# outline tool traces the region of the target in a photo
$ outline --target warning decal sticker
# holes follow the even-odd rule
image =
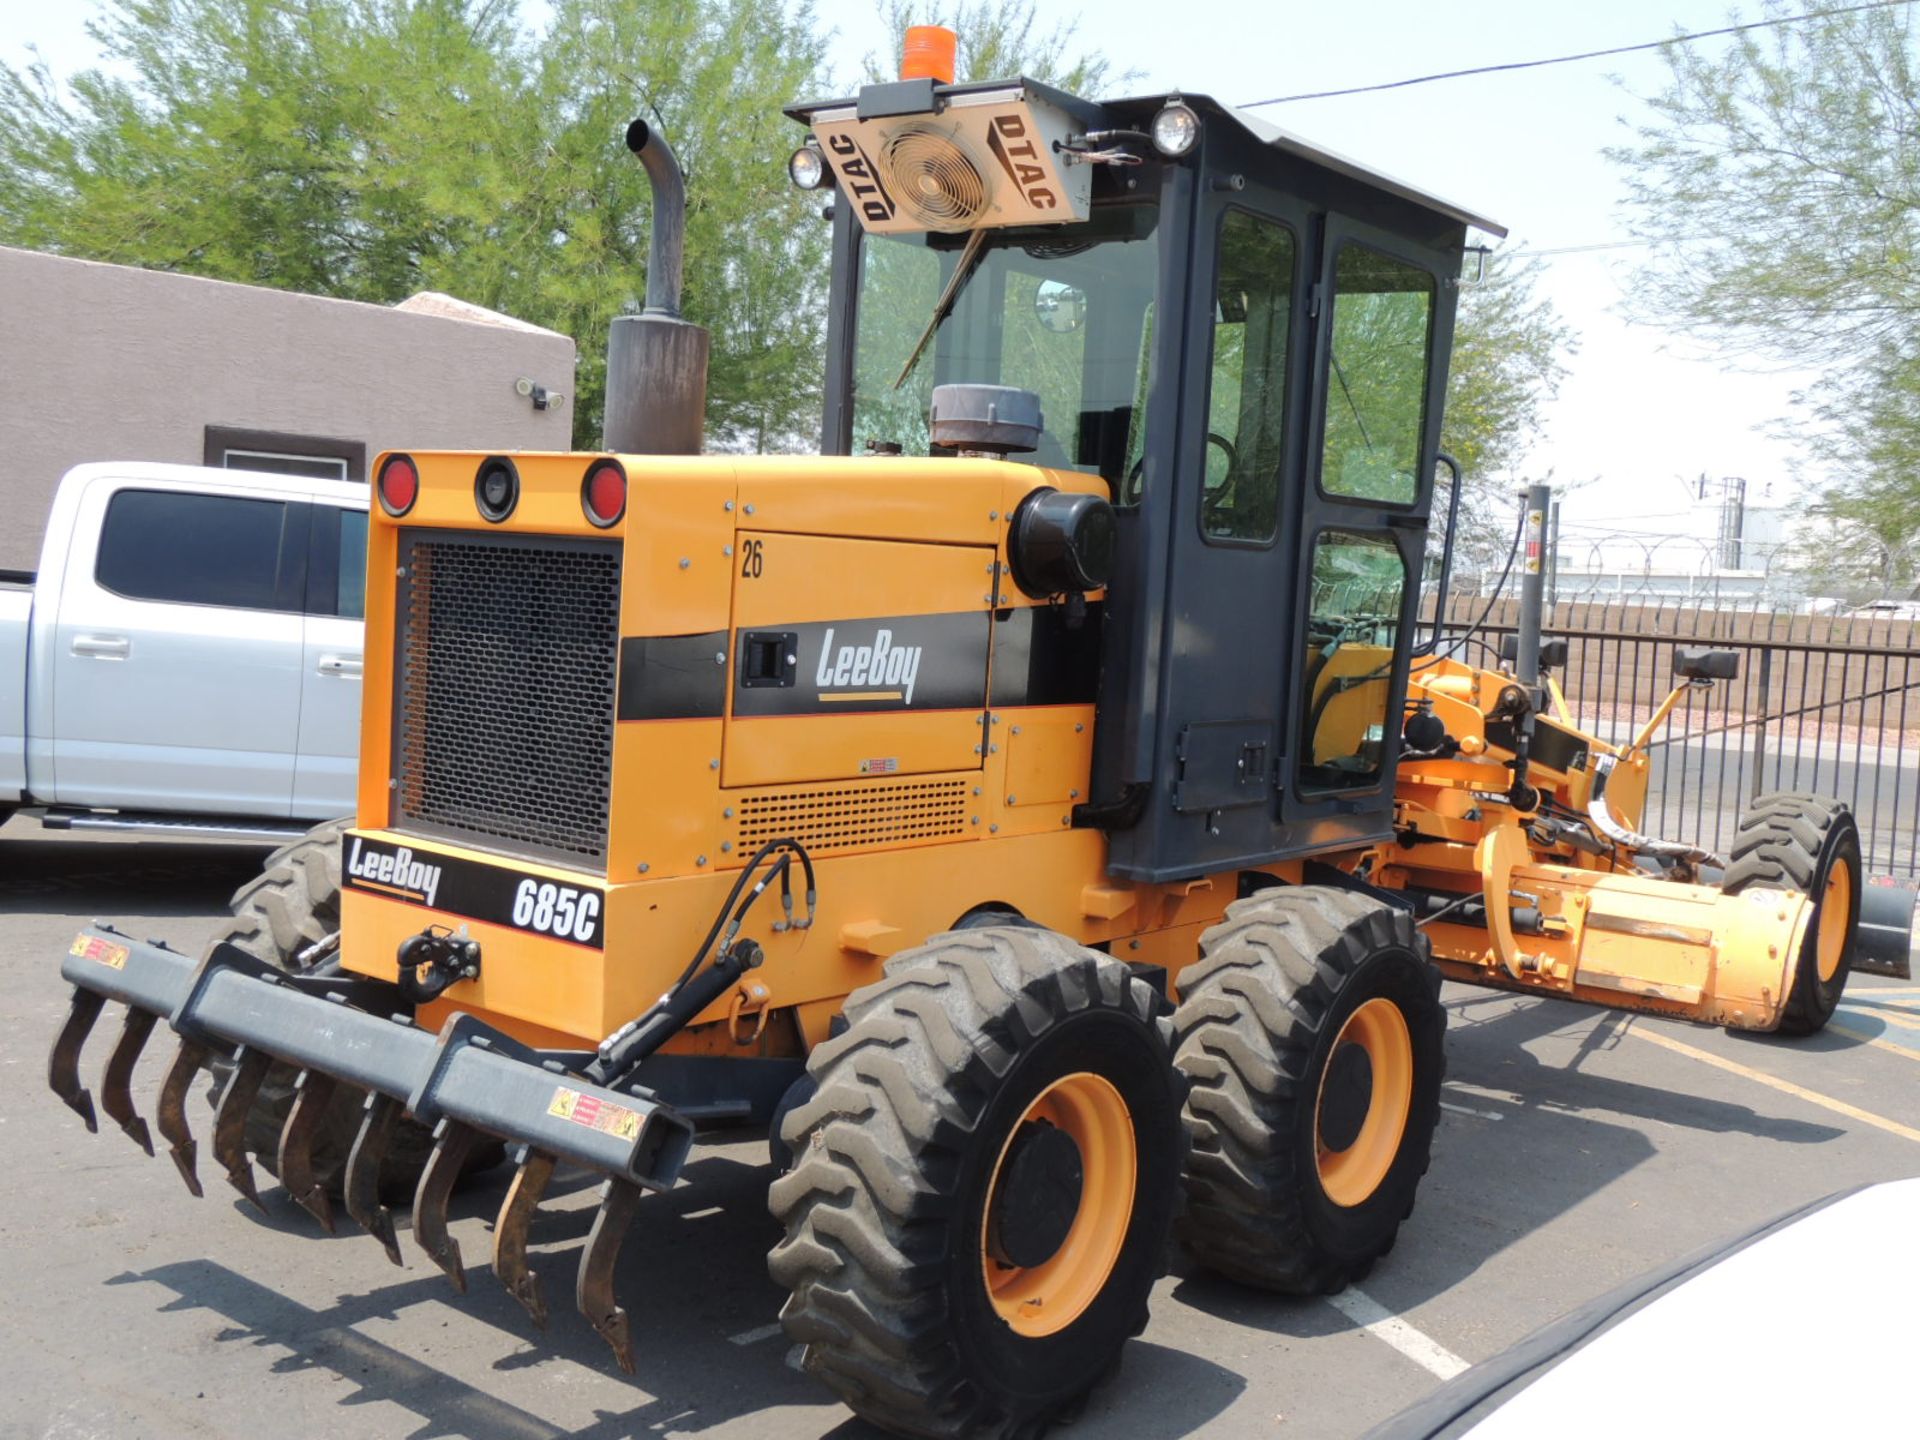
[[[636,1140],[640,1128],[641,1116],[637,1111],[564,1086],[558,1086],[548,1108],[550,1115],[626,1140]]]
[[[76,937],[70,948],[70,955],[95,961],[116,969],[124,969],[129,953],[128,947],[96,937],[82,934]]]

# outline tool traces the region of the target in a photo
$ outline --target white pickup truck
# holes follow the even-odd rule
[[[79,465],[63,478],[51,511],[37,574],[0,571],[0,821],[17,809],[39,810],[46,825],[269,839],[353,810],[361,684],[368,491],[363,484],[274,474],[148,463]]]

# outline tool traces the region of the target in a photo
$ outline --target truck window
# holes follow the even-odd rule
[[[1208,538],[1265,542],[1273,537],[1276,522],[1286,400],[1288,350],[1294,279],[1295,248],[1292,233],[1277,223],[1234,208],[1224,215],[1220,229],[1202,510],[1202,528]]]
[[[368,513],[325,504],[314,505],[306,585],[306,612],[311,615],[363,619],[365,611]]]
[[[1321,481],[1327,495],[1406,505],[1417,498],[1419,453],[1424,429],[1435,282],[1431,273],[1357,244],[1346,244],[1336,255]]]
[[[112,497],[105,517],[95,568],[95,580],[104,588],[131,599],[264,610],[298,610],[299,604],[286,602],[284,581],[289,565],[288,507],[284,502],[168,491],[123,490]]]
[[[368,513],[358,511],[342,511],[340,519],[340,539],[338,551],[338,573],[335,592],[336,598],[334,614],[344,618],[363,619],[365,612],[368,530]]]

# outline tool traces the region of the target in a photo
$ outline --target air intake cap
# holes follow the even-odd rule
[[[1116,541],[1116,523],[1113,508],[1106,499],[1092,494],[1063,492],[1045,486],[1030,493],[1014,511],[1007,547],[1015,581],[1026,595],[1041,598],[1081,593],[1105,587],[1111,579]]]
[[[930,439],[935,446],[998,455],[1035,450],[1045,426],[1038,395],[1020,388],[985,384],[946,384],[933,388],[930,418]]]

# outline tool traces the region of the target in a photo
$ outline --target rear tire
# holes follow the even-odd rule
[[[1754,885],[1795,891],[1812,897],[1815,906],[1794,970],[1778,1033],[1801,1036],[1822,1030],[1837,1008],[1849,973],[1860,908],[1862,857],[1857,822],[1843,801],[1797,791],[1762,795],[1742,821],[1733,842],[1722,889],[1734,895]]]
[[[254,958],[288,973],[300,973],[299,955],[340,928],[341,855],[343,835],[354,821],[350,817],[325,823],[269,856],[261,874],[238,889],[230,902],[232,917],[210,943],[230,943]],[[331,1193],[340,1194],[351,1147],[361,1120],[365,1092],[341,1083],[330,1102],[313,1147],[315,1179]],[[265,1170],[277,1175],[279,1137],[293,1103],[296,1068],[276,1063],[270,1069],[246,1121],[244,1144]],[[432,1152],[432,1135],[426,1127],[404,1117],[396,1123],[381,1175],[380,1192],[389,1198],[411,1193]],[[217,1056],[208,1063],[213,1079],[208,1101],[215,1104],[233,1066],[227,1056]],[[496,1144],[477,1149],[467,1174],[497,1163],[504,1151]],[[322,974],[338,967],[325,960],[311,970]]]
[[[1156,994],[1119,962],[1046,931],[1008,925],[947,933],[888,962],[884,979],[848,997],[846,1032],[816,1047],[808,1063],[819,1092],[793,1109],[783,1131],[796,1166],[772,1185],[769,1205],[787,1233],[768,1261],[773,1278],[790,1292],[781,1316],[789,1336],[806,1346],[806,1366],[864,1419],[899,1434],[933,1437],[1033,1435],[1071,1414],[1147,1321],[1150,1287],[1164,1271],[1184,1142],[1179,1110],[1183,1085],[1171,1062],[1171,1030]]]
[[[1427,942],[1407,913],[1350,891],[1304,886],[1272,888],[1229,905],[1224,920],[1201,936],[1202,958],[1178,977],[1176,1064],[1192,1079],[1185,1113],[1192,1143],[1185,1179],[1187,1205],[1176,1234],[1196,1262],[1252,1286],[1293,1294],[1332,1293],[1361,1278],[1391,1248],[1429,1162],[1444,1069],[1444,1015]]]

